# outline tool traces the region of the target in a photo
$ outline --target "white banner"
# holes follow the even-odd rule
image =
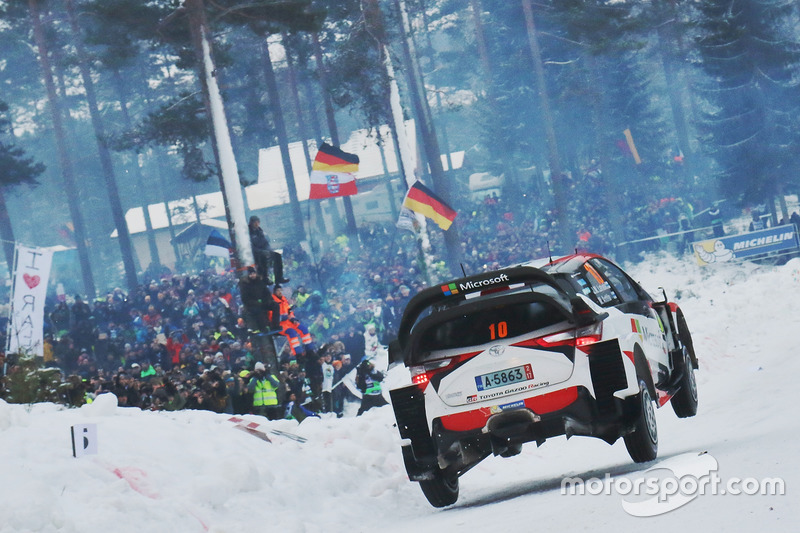
[[[25,353],[43,356],[43,335],[45,298],[52,261],[53,251],[43,249],[26,247],[16,244],[16,268],[14,273],[12,307],[8,332],[8,353]]]

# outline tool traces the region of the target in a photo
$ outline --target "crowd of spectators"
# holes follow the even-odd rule
[[[238,414],[254,411],[252,381],[260,356],[259,339],[245,317],[237,272],[211,269],[195,274],[173,273],[152,279],[127,293],[118,287],[89,302],[77,295],[50,302],[46,309],[43,365],[61,369],[65,379],[78,383],[84,394],[70,394],[70,403],[83,403],[106,391],[116,393],[120,405],[159,410],[194,408]],[[303,418],[311,413],[334,412],[341,416],[346,399],[355,399],[343,378],[392,339],[407,301],[423,287],[448,276],[443,262],[421,264],[414,235],[388,224],[362,224],[357,236],[340,236],[322,253],[311,254],[297,244],[283,248],[283,265],[293,282],[275,291],[290,309],[303,342],[279,342],[278,368],[266,368],[265,373],[278,379],[278,408],[272,409],[269,416]],[[550,243],[555,240],[554,212],[516,208],[492,194],[467,209],[460,208],[456,223],[462,243],[462,264],[468,275],[548,255]],[[570,214],[580,228],[575,234],[575,248],[606,254],[612,251],[603,211],[587,208]],[[432,257],[443,258],[444,242],[441,231],[431,231]],[[595,180],[589,173],[582,186],[591,188]],[[5,366],[14,372],[12,355]]]

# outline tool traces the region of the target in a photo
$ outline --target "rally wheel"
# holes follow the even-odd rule
[[[453,473],[447,473],[437,467],[431,480],[420,480],[419,483],[423,493],[431,505],[438,508],[450,505],[457,501],[459,494],[459,479],[457,474]]]
[[[639,383],[640,392],[637,396],[639,403],[639,413],[634,424],[634,430],[624,436],[624,441],[629,454],[634,462],[639,463],[651,461],[656,458],[658,449],[658,438],[655,408],[647,385],[644,379],[640,378]]]

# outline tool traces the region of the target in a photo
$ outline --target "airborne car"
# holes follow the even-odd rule
[[[580,435],[598,437],[612,444],[621,436],[634,462],[647,462],[656,458],[658,442],[655,409],[669,402],[679,418],[696,415],[697,393],[694,371],[698,366],[690,333],[681,309],[666,298],[654,299],[614,263],[596,254],[575,254],[536,268],[527,264],[460,279],[423,290],[408,302],[396,338],[389,346],[391,363],[403,363],[409,368],[413,384],[389,391],[403,444],[402,453],[409,479],[418,482],[431,505],[442,508],[458,499],[459,477],[491,454],[509,457],[520,453],[522,444],[534,441],[540,446],[548,437]]]

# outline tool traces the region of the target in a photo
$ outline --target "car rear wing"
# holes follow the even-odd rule
[[[411,331],[423,313],[432,306],[451,303],[456,306],[476,293],[490,293],[512,288],[541,283],[553,288],[558,296],[563,297],[562,305],[566,310],[572,310],[572,321],[579,327],[604,318],[608,313],[598,313],[593,310],[585,299],[565,289],[555,277],[538,268],[529,266],[520,266],[458,279],[441,285],[422,290],[411,299],[405,309],[399,326],[397,338],[389,343],[389,355],[390,365],[406,362],[408,358],[409,339]]]
[[[538,268],[526,266],[520,266],[458,279],[433,287],[422,290],[410,300],[404,311],[398,331],[398,338],[403,346],[415,322],[423,312],[430,307],[439,303],[450,303],[456,304],[468,298],[470,294],[500,290],[513,286],[531,285],[537,283],[542,283],[551,287],[564,296],[565,301],[569,301],[570,297],[552,276]]]

